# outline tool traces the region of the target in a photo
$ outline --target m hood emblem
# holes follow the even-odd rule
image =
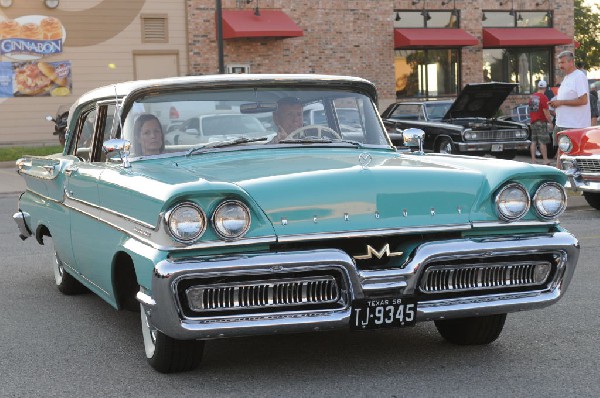
[[[372,259],[374,255],[377,259],[381,259],[385,256],[390,257],[401,256],[404,252],[390,252],[389,244],[385,244],[380,252],[376,250],[371,246],[367,244],[367,253],[364,255],[357,255],[352,257],[356,260],[365,260]]]

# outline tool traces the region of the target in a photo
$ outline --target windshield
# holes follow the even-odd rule
[[[429,103],[425,106],[428,120],[441,120],[445,115],[450,108],[453,103]]]
[[[328,90],[275,88],[270,87],[265,89],[238,89],[171,92],[141,98],[134,103],[125,120],[123,127],[123,138],[132,142],[132,156],[150,156],[164,153],[236,146],[260,146],[278,144],[296,145],[310,143],[329,145],[351,142],[367,146],[390,146],[370,98],[362,94],[343,90]]]

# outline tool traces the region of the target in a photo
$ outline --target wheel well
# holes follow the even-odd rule
[[[441,140],[442,141],[445,139],[449,140],[452,145],[453,143],[453,141],[451,137],[446,135],[439,135],[441,136],[437,136],[434,142],[434,147],[433,145],[434,150],[440,149],[439,148]]]
[[[38,243],[42,245],[44,245],[43,238],[45,236],[50,237],[52,236],[49,230],[46,225],[40,224],[37,228],[35,234],[35,238]]]
[[[117,305],[119,309],[135,310],[139,307],[135,296],[139,290],[139,286],[137,281],[137,277],[135,271],[133,261],[127,253],[120,252],[115,255],[113,262],[113,283]]]

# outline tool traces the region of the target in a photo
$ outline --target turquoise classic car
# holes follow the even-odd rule
[[[558,218],[566,208],[565,174],[551,167],[487,158],[423,153],[423,131],[404,130],[405,143],[415,151],[392,147],[376,108],[376,88],[361,78],[319,75],[217,75],[127,82],[93,90],[83,95],[70,109],[65,152],[47,157],[23,157],[16,164],[27,185],[14,216],[23,240],[32,235],[40,244],[50,237],[55,250],[54,274],[58,290],[68,295],[90,290],[117,309],[139,310],[147,361],[159,372],[187,371],[198,367],[207,339],[340,329],[360,330],[409,326],[432,320],[444,339],[460,345],[489,344],[499,337],[508,313],[548,306],[562,297],[572,277],[579,253],[579,242],[559,225]],[[163,141],[172,108],[188,110],[197,119],[203,115],[230,115],[238,123],[247,118],[254,129],[223,120],[201,134],[187,128],[184,142]],[[303,126],[303,110],[323,109],[323,117]],[[338,108],[355,115],[352,125],[341,128]]]

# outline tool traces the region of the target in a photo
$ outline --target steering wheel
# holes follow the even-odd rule
[[[285,139],[300,139],[310,137],[326,138],[335,139],[342,139],[339,133],[332,129],[328,127],[322,125],[312,124],[297,129],[289,134]],[[316,135],[312,134],[308,135],[306,133],[310,130],[316,130]]]

